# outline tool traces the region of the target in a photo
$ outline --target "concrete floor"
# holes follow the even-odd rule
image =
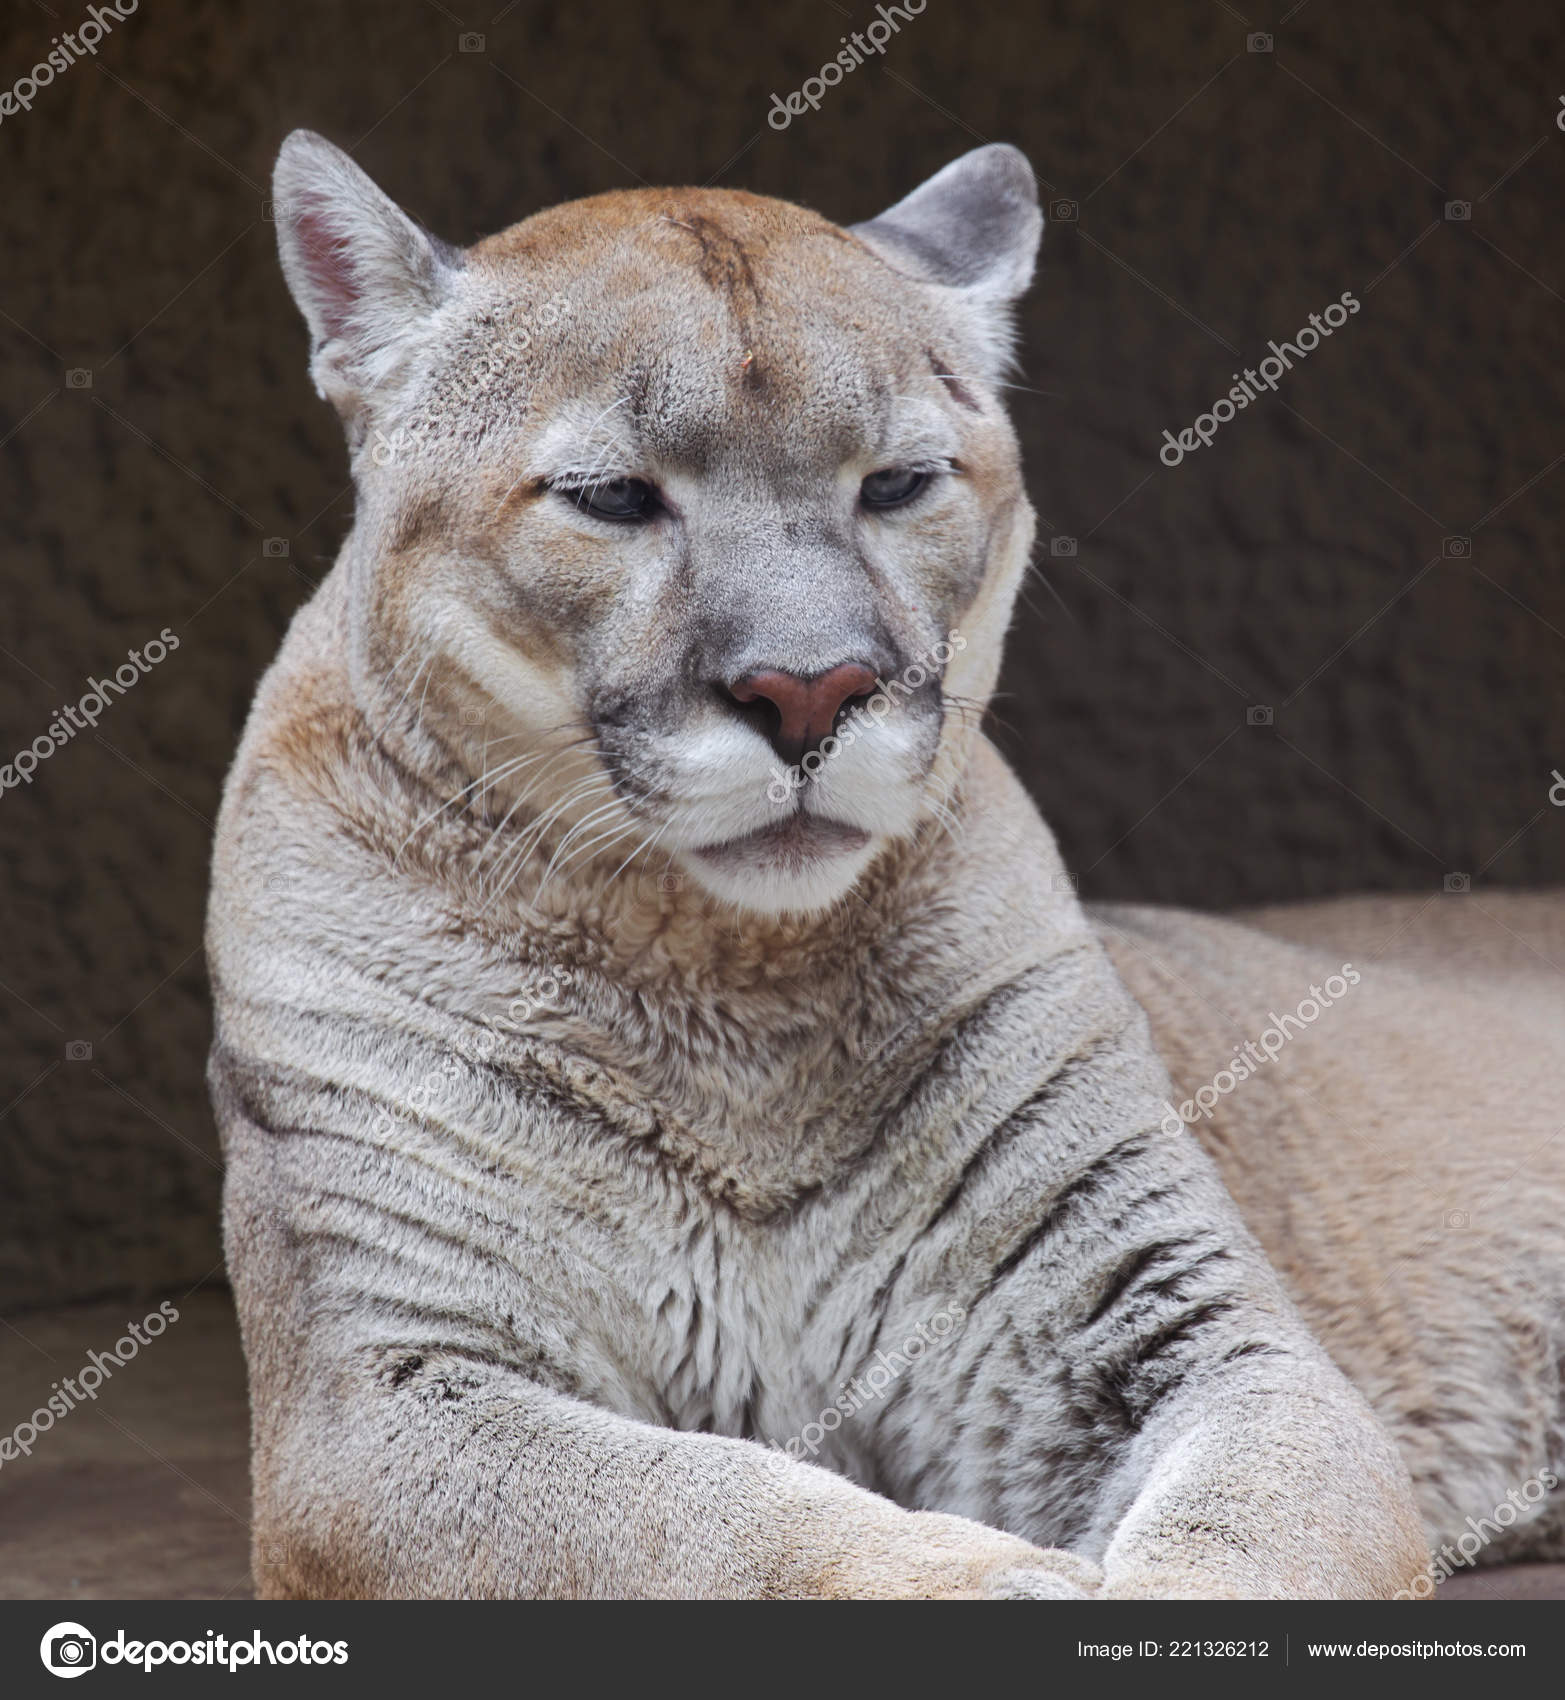
[[[82,1402],[38,1437],[30,1455],[0,1464],[0,1599],[198,1599],[250,1597],[248,1423],[243,1361],[228,1295],[200,1291],[176,1305],[180,1319],[106,1379],[93,1402]],[[42,1406],[55,1382],[75,1377],[92,1352],[111,1352],[129,1322],[140,1323],[156,1303],[129,1302],[28,1314],[0,1326],[0,1386],[7,1433],[18,1416]]]
[[[180,1319],[109,1376],[92,1402],[82,1402],[38,1437],[29,1455],[0,1463],[0,1599],[250,1599],[248,1441],[244,1369],[231,1302],[224,1292],[199,1292],[176,1304]],[[131,1302],[34,1313],[0,1324],[0,1406],[5,1418],[41,1407],[56,1383],[75,1377],[93,1351],[102,1354],[157,1305]],[[1440,1599],[1565,1599],[1565,1565],[1464,1572],[1440,1589]]]

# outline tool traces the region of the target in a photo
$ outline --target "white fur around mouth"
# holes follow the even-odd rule
[[[776,822],[730,840],[695,848],[691,853],[701,861],[726,870],[763,868],[775,872],[801,872],[840,855],[863,850],[870,842],[870,833],[838,820],[801,811]]]

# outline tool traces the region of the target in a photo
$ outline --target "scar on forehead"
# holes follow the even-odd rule
[[[948,392],[957,403],[972,411],[982,413],[982,405],[964,385],[960,379],[946,367],[932,351],[926,350],[932,373],[944,382]]]
[[[755,268],[755,252],[712,218],[678,205],[660,214],[662,221],[688,232],[699,246],[697,265],[703,282],[730,305],[746,343],[738,368],[738,379],[747,390],[759,390],[766,386],[765,372],[749,339],[754,316],[762,301],[762,292]],[[766,246],[761,237],[757,252]]]
[[[754,267],[754,256],[748,247],[710,217],[676,206],[662,215],[665,221],[689,232],[699,245],[698,265],[703,279],[714,290],[728,297],[739,311],[760,305],[761,291]]]

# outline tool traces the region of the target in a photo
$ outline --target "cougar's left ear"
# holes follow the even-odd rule
[[[1008,144],[992,144],[962,155],[875,219],[849,228],[896,268],[959,291],[971,307],[977,329],[990,352],[995,372],[1005,365],[1011,349],[1010,307],[1031,282],[1044,223],[1033,174],[1025,155]]]

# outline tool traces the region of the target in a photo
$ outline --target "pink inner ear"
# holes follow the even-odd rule
[[[293,224],[298,253],[309,278],[313,303],[321,317],[325,340],[348,334],[363,286],[351,257],[347,236],[320,206],[308,204],[294,216]]]

